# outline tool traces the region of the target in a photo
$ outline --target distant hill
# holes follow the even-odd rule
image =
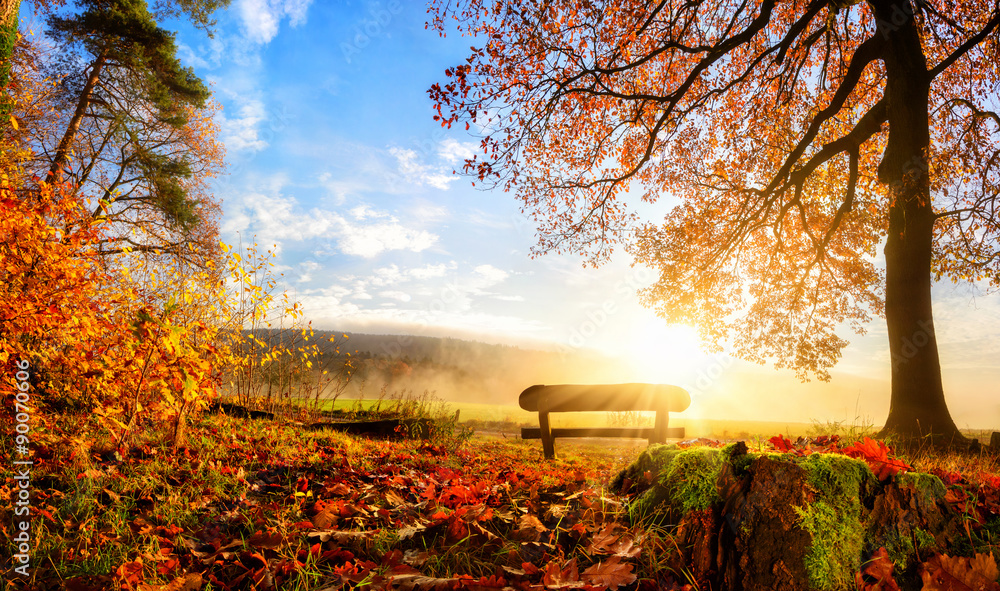
[[[407,335],[384,335],[316,330],[317,340],[326,352],[332,353],[334,345],[327,340],[334,336],[342,354],[351,353],[357,372],[345,396],[371,398],[377,396],[384,385],[389,395],[405,390],[418,394],[429,391],[444,400],[516,405],[519,393],[528,386],[547,383],[605,383],[622,374],[623,362],[591,351],[573,350],[565,352],[528,349],[510,345],[492,344],[454,338]]]

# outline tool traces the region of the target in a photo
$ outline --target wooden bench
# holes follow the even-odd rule
[[[539,413],[539,428],[522,428],[522,439],[541,439],[545,458],[555,458],[554,439],[558,437],[596,437],[645,438],[651,443],[664,443],[667,438],[684,438],[684,428],[668,428],[669,413],[686,410],[690,404],[690,396],[686,390],[677,386],[636,383],[609,385],[535,385],[524,390],[519,397],[519,406],[525,410]],[[549,418],[550,412],[581,412],[586,411],[656,411],[654,427],[572,428],[551,428]]]

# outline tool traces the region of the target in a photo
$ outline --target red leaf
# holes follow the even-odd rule
[[[784,452],[790,451],[793,447],[791,440],[786,437],[782,435],[778,435],[773,437],[769,439],[770,443],[779,451]]]
[[[894,566],[887,553],[886,549],[882,546],[856,575],[856,586],[859,591],[900,591],[893,577]]]
[[[862,442],[857,442],[853,445],[843,448],[844,453],[852,457],[864,459],[878,478],[884,481],[896,474],[913,469],[903,461],[889,456],[890,449],[883,442],[873,440],[866,436]]]

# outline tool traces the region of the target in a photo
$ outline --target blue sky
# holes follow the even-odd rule
[[[443,130],[434,120],[426,89],[444,78],[444,69],[464,61],[471,39],[441,36],[425,29],[424,2],[311,2],[307,0],[233,0],[213,38],[178,24],[181,59],[211,84],[223,109],[218,119],[230,172],[213,187],[225,206],[222,229],[225,242],[257,240],[264,248],[276,244],[278,269],[316,327],[360,332],[459,336],[493,342],[587,347],[638,359],[635,372],[622,380],[673,382],[696,390],[706,374],[747,372],[755,368],[701,353],[685,328],[668,328],[637,303],[634,289],[653,280],[650,270],[631,267],[624,253],[599,270],[585,269],[578,257],[549,255],[533,260],[527,254],[534,242],[533,227],[519,212],[512,195],[473,189],[470,180],[450,174],[478,142],[462,130]],[[968,287],[939,286],[935,291],[937,325],[953,413],[962,426],[1000,423],[1000,306],[996,297],[976,297]],[[854,337],[839,367],[833,385],[812,385],[798,400],[782,399],[763,386],[758,394],[742,394],[738,406],[771,416],[851,419],[859,413],[881,421],[888,407],[888,353],[883,322],[875,322],[866,338]],[[733,415],[733,398],[716,387],[702,410]],[[794,377],[762,367],[764,382],[794,389]],[[818,411],[807,405],[818,396],[829,402]]]

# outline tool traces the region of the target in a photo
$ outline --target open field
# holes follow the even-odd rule
[[[685,427],[689,437],[708,437],[722,439],[747,438],[765,435],[769,436],[779,433],[794,437],[817,431],[817,426],[809,423],[800,423],[699,419],[684,418],[682,414],[675,414],[670,419],[670,426]],[[537,413],[526,411],[516,406],[453,402],[449,401],[435,401],[427,403],[441,415],[453,415],[455,411],[460,411],[460,421],[490,425],[507,425],[511,428],[523,426],[537,426]],[[634,426],[652,426],[654,413],[623,413],[581,412],[577,413],[556,413],[552,415],[553,426],[564,427],[599,427],[619,425]],[[357,408],[368,410],[380,404],[384,409],[394,403],[392,399],[377,400],[373,399],[338,399],[332,408],[340,410],[351,410]]]
[[[685,438],[707,438],[727,441],[765,439],[778,434],[793,438],[826,434],[865,436],[875,434],[882,426],[864,422],[846,423],[754,421],[719,419],[686,418],[683,413],[673,413],[670,419],[670,426],[685,427]],[[441,416],[451,416],[459,410],[460,422],[469,424],[478,430],[517,433],[522,426],[537,426],[537,414],[511,405],[498,405],[432,400],[425,403],[432,412]],[[581,412],[577,413],[552,413],[552,424],[556,427],[653,426],[653,413],[621,413]],[[341,410],[370,409],[379,404],[384,409],[394,403],[394,399],[342,399],[337,400],[333,408]],[[992,430],[966,430],[962,432],[968,437],[977,439],[984,445],[989,445]]]

